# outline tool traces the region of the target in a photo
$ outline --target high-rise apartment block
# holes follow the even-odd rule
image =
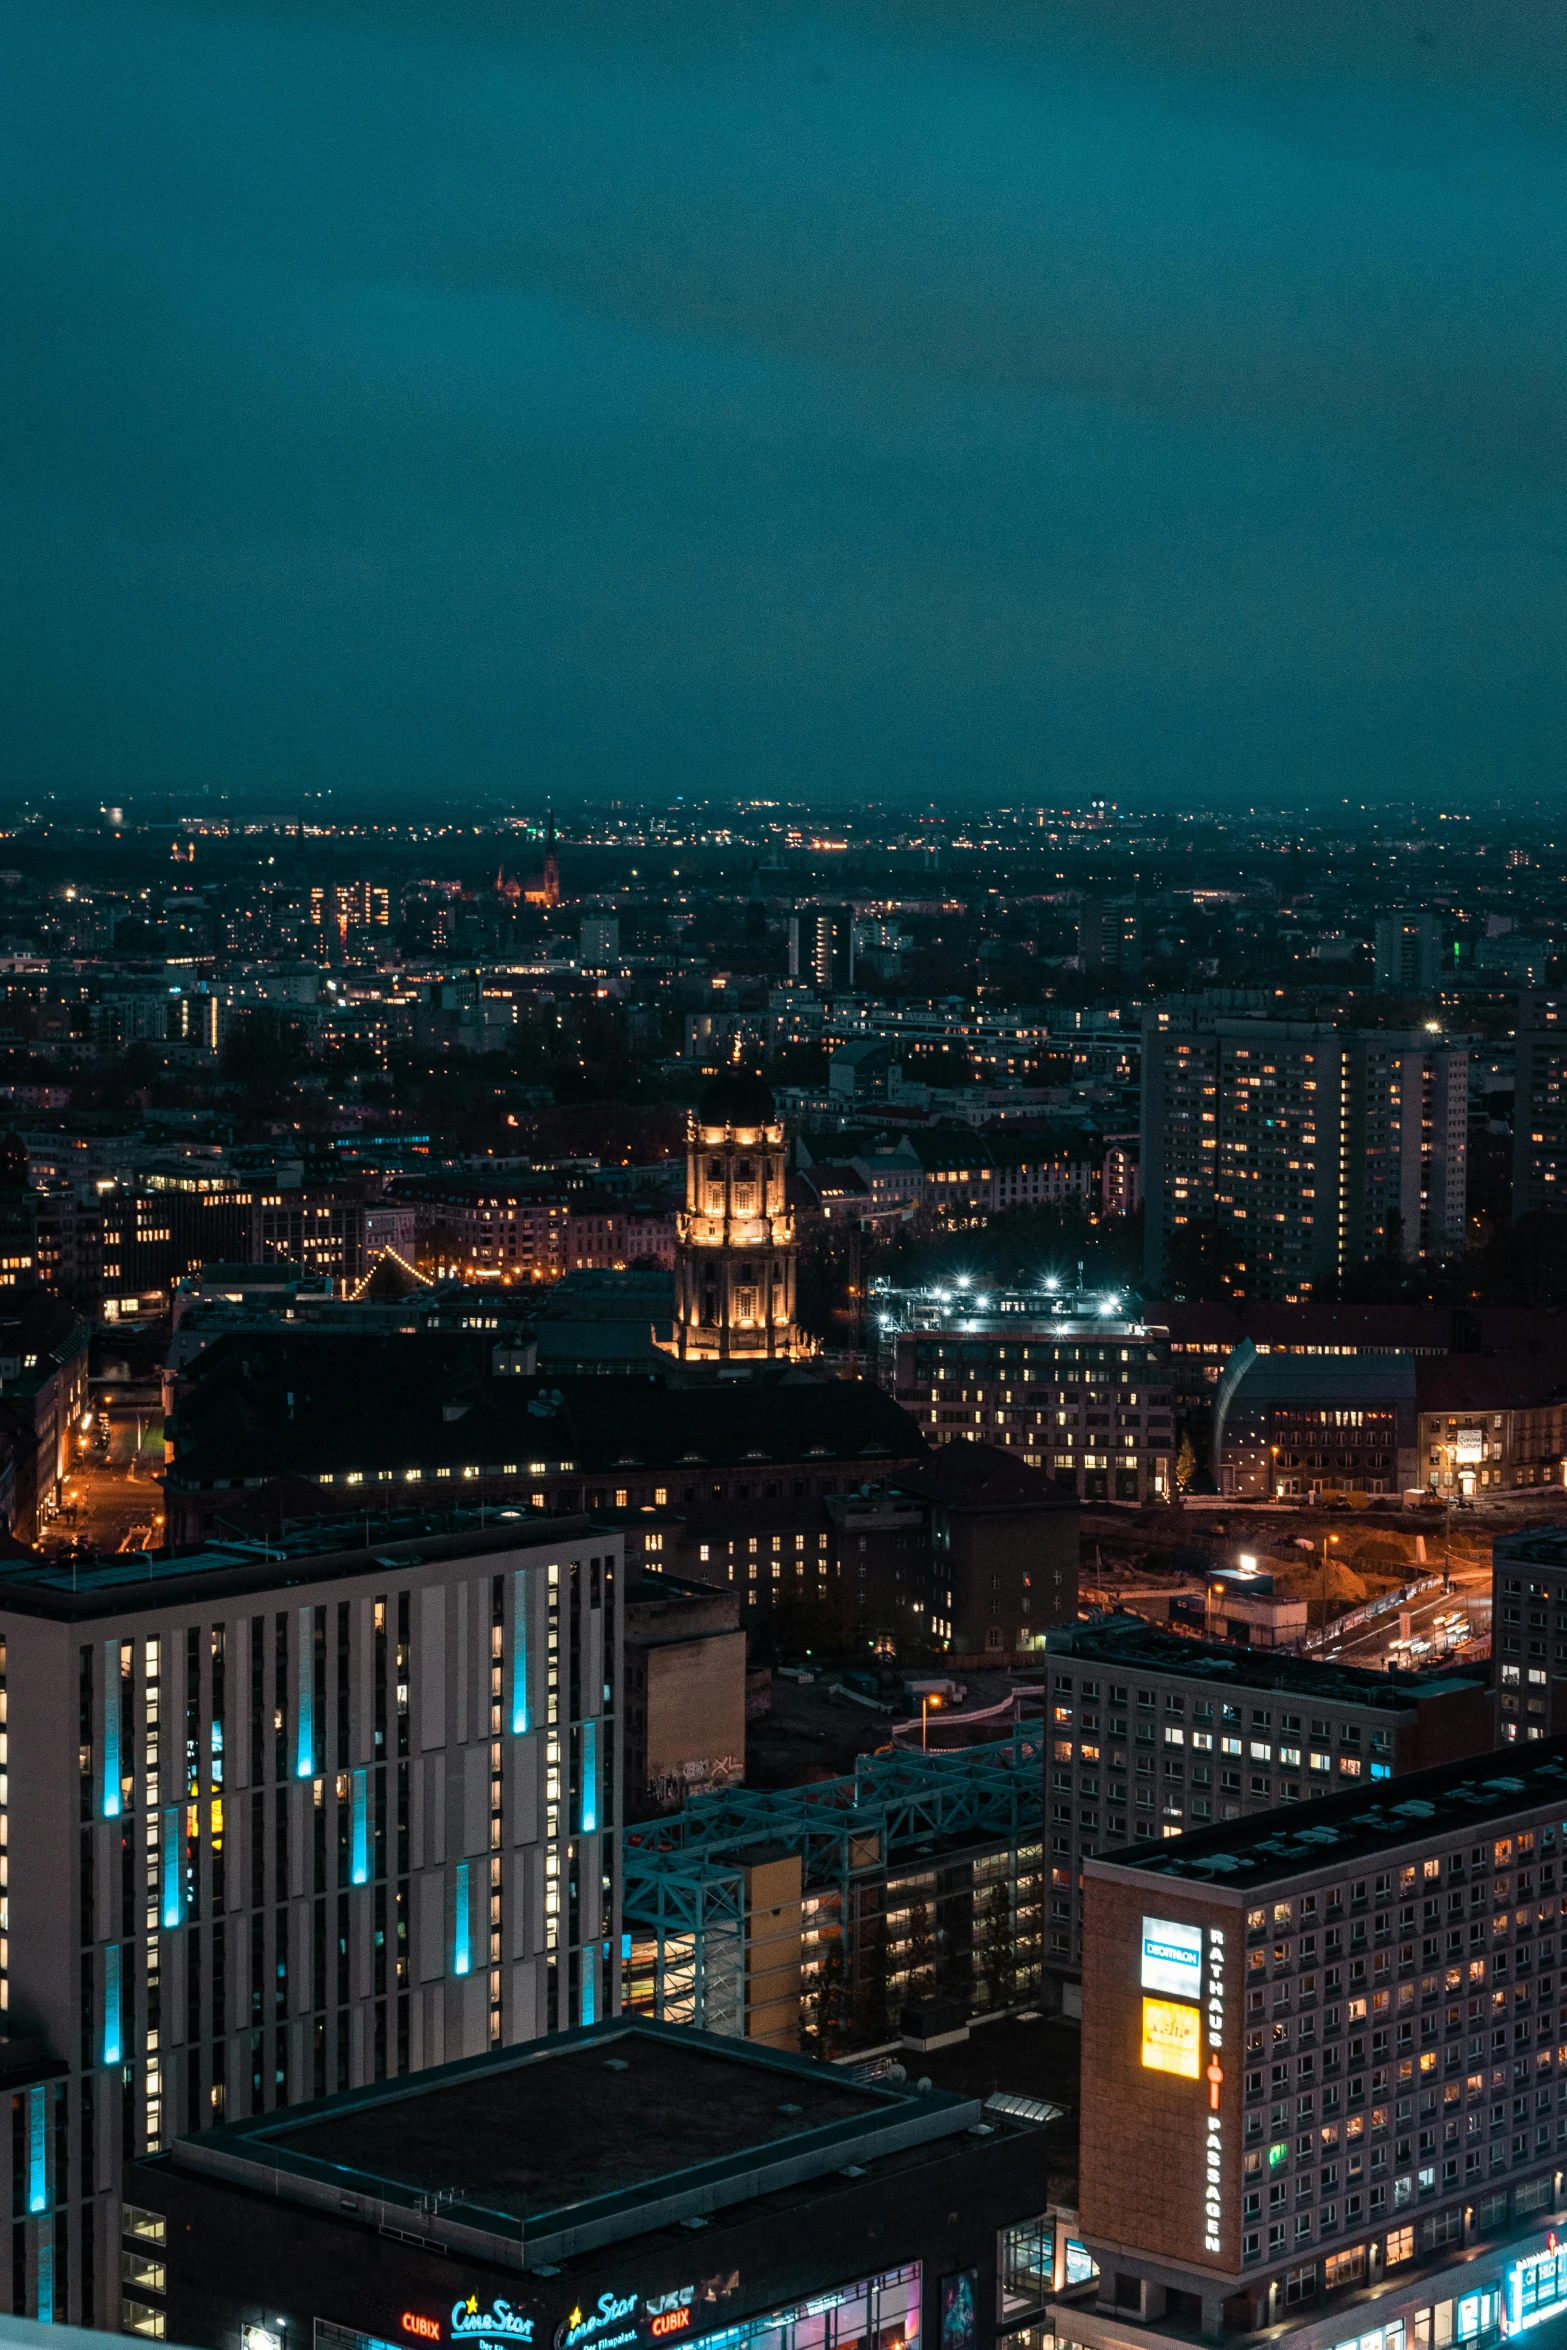
[[[1146,1209],[1145,1276],[1156,1293],[1180,1276],[1183,1251],[1208,1250],[1230,1294],[1292,1302],[1306,1298],[1349,1267],[1388,1253],[1412,1261],[1459,1252],[1465,1234],[1468,1055],[1426,1032],[1346,1031],[1324,1024],[1232,1019],[1174,1007],[1149,1014],[1144,1025],[1142,1160]]]
[[[1053,2305],[1056,2339],[1096,2350],[1224,2336],[1313,2350],[1354,2340],[1385,2350],[1439,2350],[1512,2338],[1567,2310],[1567,2268],[1558,2235],[1567,2206],[1567,1930],[1562,1879],[1567,1840],[1567,1741],[1556,1740],[1490,1765],[1453,1761],[1387,1788],[1362,1784],[1296,1816],[1237,1822],[1089,1861],[1085,1873],[1084,1965],[1095,1991],[1083,2014],[1081,2233],[1100,2271],[1095,2287]]]
[[[1079,965],[1087,975],[1135,977],[1142,969],[1140,916],[1135,903],[1085,900],[1080,912],[1077,927],[1077,950]]]
[[[355,928],[390,927],[390,893],[386,887],[364,881],[329,886],[313,886],[310,891],[310,911],[312,924],[318,929],[344,934]]]
[[[1567,1212],[1567,996],[1529,989],[1520,998],[1516,1037],[1516,1083],[1514,1117],[1513,1219],[1530,1212]]]
[[[335,1527],[154,1562],[118,1557],[75,1567],[19,1560],[0,1573],[7,1760],[0,1796],[8,1930],[0,1946],[0,1995],[9,2031],[40,2045],[56,2063],[37,2201],[11,2204],[12,2274],[60,2320],[136,2324],[134,2279],[122,2314],[119,2202],[124,2164],[191,2131],[594,2020],[616,2006],[620,1887],[616,1803],[622,1611],[619,1537],[580,1518],[540,1530],[519,1512],[404,1520],[371,1548]]]
[[[579,959],[586,966],[603,966],[617,963],[620,955],[620,924],[618,914],[584,915],[579,926]]]
[[[1317,1800],[1348,1787],[1378,1783],[1449,1757],[1484,1754],[1493,1743],[1485,1668],[1417,1680],[1181,1637],[1129,1616],[1051,1631],[1045,1775],[1050,1892],[1045,1963],[1066,2009],[1075,2013],[1086,1959],[1081,1906],[1082,1870],[1092,1854]]]
[[[1497,1680],[1498,1732],[1503,1743],[1538,1741],[1567,1725],[1567,1527],[1549,1524],[1498,1535],[1493,1544],[1492,1609],[1492,1652]]]
[[[1440,983],[1442,941],[1439,926],[1434,916],[1396,911],[1376,920],[1374,933],[1375,981],[1378,991],[1398,995],[1425,995],[1435,992]]]
[[[854,984],[855,962],[853,908],[849,905],[802,908],[790,916],[788,931],[789,976],[808,980],[822,996],[850,990]]]

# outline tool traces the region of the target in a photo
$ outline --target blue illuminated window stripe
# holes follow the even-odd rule
[[[103,1751],[102,1813],[105,1819],[120,1817],[121,1812],[120,1761],[120,1642],[116,1639],[104,1642]]]
[[[582,1960],[580,2023],[585,2026],[593,2024],[596,2020],[596,1999],[597,1969],[595,1953],[589,1949],[583,1949]]]
[[[309,1606],[298,1608],[299,1642],[297,1723],[295,1772],[298,1779],[312,1778],[314,1771],[313,1716],[313,1666],[314,1662],[313,1611]]]
[[[466,1976],[470,1970],[469,1888],[469,1863],[465,1860],[457,1862],[455,1898],[454,1973],[458,1976]]]
[[[512,1718],[512,1735],[526,1734],[530,1727],[528,1700],[527,1579],[525,1570],[516,1570],[514,1574],[513,1607]]]
[[[36,2314],[39,2322],[52,2324],[54,2317],[53,2272],[53,2245],[48,2243],[40,2243],[37,2256]]]
[[[32,2087],[29,2092],[28,2211],[34,2214],[44,2212],[48,2206],[47,2171],[47,2091],[42,2087]]]
[[[597,1774],[597,1722],[589,1721],[582,1726],[582,1768],[580,1832],[585,1834],[597,1831],[599,1814]]]
[[[362,1768],[354,1771],[352,1781],[351,1876],[354,1885],[363,1885],[368,1881],[367,1770]]]
[[[122,2062],[121,1978],[121,1951],[118,1944],[109,1944],[105,1951],[105,1982],[103,2048],[104,2065],[115,2066]]]
[[[183,1911],[180,1836],[180,1816],[178,1806],[164,1807],[162,1818],[162,1892],[161,1921],[164,1928],[176,1928],[181,1924]]]

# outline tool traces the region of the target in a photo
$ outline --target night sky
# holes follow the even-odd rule
[[[0,10],[10,81],[4,149],[6,596],[0,783],[16,794],[224,794],[261,810],[330,787],[340,803],[439,813],[485,800],[749,794],[857,801],[1228,801],[1287,808],[1334,799],[1555,797],[1567,748],[1567,27],[1558,7],[1503,0],[1083,0],[1081,5],[475,0],[18,0]]]

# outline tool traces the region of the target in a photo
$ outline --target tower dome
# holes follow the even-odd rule
[[[727,1127],[754,1129],[763,1127],[775,1121],[776,1107],[772,1091],[760,1073],[735,1066],[724,1070],[704,1088],[699,1100],[696,1115],[698,1126],[709,1129]]]
[[[786,1133],[771,1089],[759,1073],[736,1065],[722,1070],[706,1087],[688,1121],[686,1204],[677,1218],[675,1331],[672,1349],[682,1360],[716,1362],[793,1360],[810,1350],[794,1323],[796,1252],[793,1217],[788,1204]]]

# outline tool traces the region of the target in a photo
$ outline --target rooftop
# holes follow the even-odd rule
[[[255,1590],[275,1590],[367,1573],[373,1564],[411,1566],[441,1558],[498,1554],[545,1544],[571,1544],[591,1532],[609,1542],[613,1531],[588,1516],[551,1515],[541,1511],[490,1508],[486,1510],[429,1510],[377,1515],[369,1541],[352,1540],[353,1519],[312,1520],[266,1540],[220,1542],[184,1553],[119,1553],[86,1560],[66,1558],[48,1562],[32,1552],[0,1553],[0,1616],[10,1613],[74,1621],[172,1606],[198,1594],[202,1601]]]
[[[1547,1805],[1557,1812],[1567,1836],[1567,1738],[1558,1738],[1405,1776],[1371,1789],[1325,1798],[1297,1811],[1274,1812],[1129,1847],[1089,1863],[1092,1871],[1123,1868],[1198,1884],[1258,1888],[1362,1864],[1376,1854],[1430,1843],[1450,1834],[1483,1836]]]
[[[1567,1386],[1567,1343],[1550,1352],[1528,1347],[1489,1355],[1462,1354],[1422,1361],[1417,1374],[1418,1406],[1425,1413],[1471,1413],[1524,1408],[1560,1399]]]
[[[958,1442],[944,1445],[897,1480],[903,1489],[913,1491],[941,1507],[970,1510],[1002,1510],[1014,1508],[1077,1510],[1077,1493],[1064,1491],[1042,1472],[997,1445],[981,1442]]]
[[[1173,1675],[1185,1681],[1227,1688],[1294,1693],[1301,1697],[1364,1707],[1372,1711],[1408,1715],[1435,1692],[1485,1685],[1485,1669],[1447,1672],[1439,1676],[1398,1676],[1269,1651],[1194,1640],[1156,1629],[1130,1613],[1098,1623],[1050,1630],[1046,1642],[1051,1666],[1069,1657],[1116,1669]],[[1322,1806],[1313,1805],[1312,1818],[1316,1819]]]
[[[625,1916],[645,1917],[675,1876],[706,1877],[733,1871],[740,1851],[763,1840],[801,1853],[806,1886],[837,1883],[858,1870],[886,1868],[893,1874],[950,1852],[1039,1833],[1043,1735],[1034,1724],[1019,1724],[1007,1736],[965,1748],[936,1752],[902,1748],[857,1758],[853,1774],[774,1790],[738,1786],[692,1797],[678,1812],[629,1826],[625,1836]]]
[[[1410,1353],[1392,1352],[1363,1355],[1309,1355],[1253,1352],[1250,1340],[1242,1340],[1227,1369],[1225,1380],[1228,1404],[1268,1402],[1314,1406],[1327,1401],[1413,1401],[1416,1394],[1415,1358]]]
[[[621,1468],[732,1465],[802,1460],[875,1462],[914,1459],[926,1449],[917,1423],[871,1383],[784,1374],[699,1387],[667,1384],[663,1378],[609,1375],[528,1376],[497,1367],[485,1334],[422,1331],[360,1337],[271,1329],[221,1336],[191,1367],[191,1386],[170,1423],[174,1452],[168,1480],[178,1488],[297,1475],[393,1479],[468,1468],[486,1476],[526,1474],[532,1460],[557,1473],[599,1475]]]
[[[837,2068],[735,2040],[645,2021],[620,2019],[550,2040],[502,2050],[182,2139],[173,2151],[175,2165],[337,2213],[346,2208],[452,2246],[461,2244],[521,2266],[524,2243],[530,2264],[624,2238],[967,2129],[980,2119],[973,2097],[858,2080]]]
[[[1520,1566],[1537,1565],[1558,1569],[1567,1569],[1567,1524],[1552,1524],[1523,1529],[1497,1536],[1493,1545],[1493,1556],[1496,1562]]]

